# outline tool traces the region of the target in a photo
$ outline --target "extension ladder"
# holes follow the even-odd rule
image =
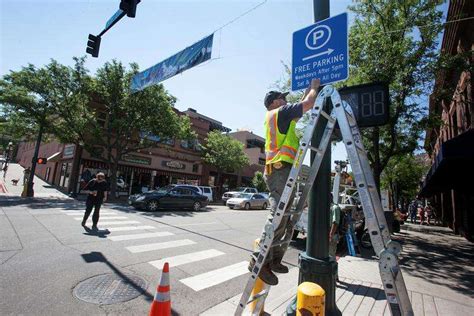
[[[275,212],[272,223],[264,226],[265,237],[259,244],[260,250],[234,315],[242,315],[248,303],[256,301],[253,315],[259,315],[271,287],[267,284],[261,292],[251,297],[252,290],[270,249],[274,247],[283,247],[285,251],[291,241],[294,224],[299,220],[309,193],[314,182],[335,127],[336,122],[338,123],[349,158],[369,231],[373,247],[379,258],[379,269],[386,296],[392,315],[414,315],[405,284],[398,262],[398,256],[401,251],[401,247],[398,243],[391,240],[381,203],[356,121],[349,104],[342,100],[337,90],[332,85],[328,85],[318,94],[315,104],[309,113],[310,119],[303,135],[291,170]],[[315,152],[308,177],[304,183],[304,189],[297,203],[296,208],[292,209],[289,203],[302,167],[304,158],[308,150]],[[290,217],[283,240],[273,240],[273,233],[285,215]],[[315,127],[320,124],[326,124],[322,138],[318,147],[313,147],[310,143]],[[327,120],[321,120],[322,116]]]

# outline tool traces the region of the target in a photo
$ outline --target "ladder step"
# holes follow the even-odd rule
[[[278,246],[290,244],[291,240],[291,239],[289,240],[284,240],[277,242],[272,243],[271,247],[274,248],[272,247],[276,247]]]
[[[322,154],[322,150],[313,146],[309,146],[310,149],[315,152]]]
[[[287,212],[282,216],[288,217],[294,215],[302,214],[303,210],[295,212]]]
[[[266,289],[263,290],[252,297],[251,297],[247,303],[248,304],[249,304],[264,296],[268,295],[269,291]]]
[[[336,121],[336,119],[332,117],[327,113],[323,111],[322,110],[320,114],[324,117],[331,123],[335,123]]]

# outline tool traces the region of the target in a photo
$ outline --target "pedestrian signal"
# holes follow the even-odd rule
[[[37,164],[46,164],[47,162],[47,158],[37,158]]]

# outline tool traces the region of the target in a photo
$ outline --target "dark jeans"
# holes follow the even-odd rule
[[[102,199],[97,198],[90,195],[87,197],[86,204],[86,208],[85,213],[83,218],[83,222],[84,224],[87,220],[93,208],[94,208],[94,212],[92,217],[93,225],[93,226],[97,226],[97,224],[99,220],[99,216],[100,208],[102,203]]]

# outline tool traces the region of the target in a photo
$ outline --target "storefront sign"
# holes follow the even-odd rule
[[[185,165],[184,164],[177,161],[162,161],[162,165],[169,168],[174,169],[185,169]]]
[[[136,164],[147,165],[151,165],[151,159],[149,158],[133,155],[125,155],[123,156],[122,157],[122,161]]]
[[[74,144],[69,144],[71,145],[66,145],[63,150],[63,158],[72,158],[74,156],[75,146]]]

